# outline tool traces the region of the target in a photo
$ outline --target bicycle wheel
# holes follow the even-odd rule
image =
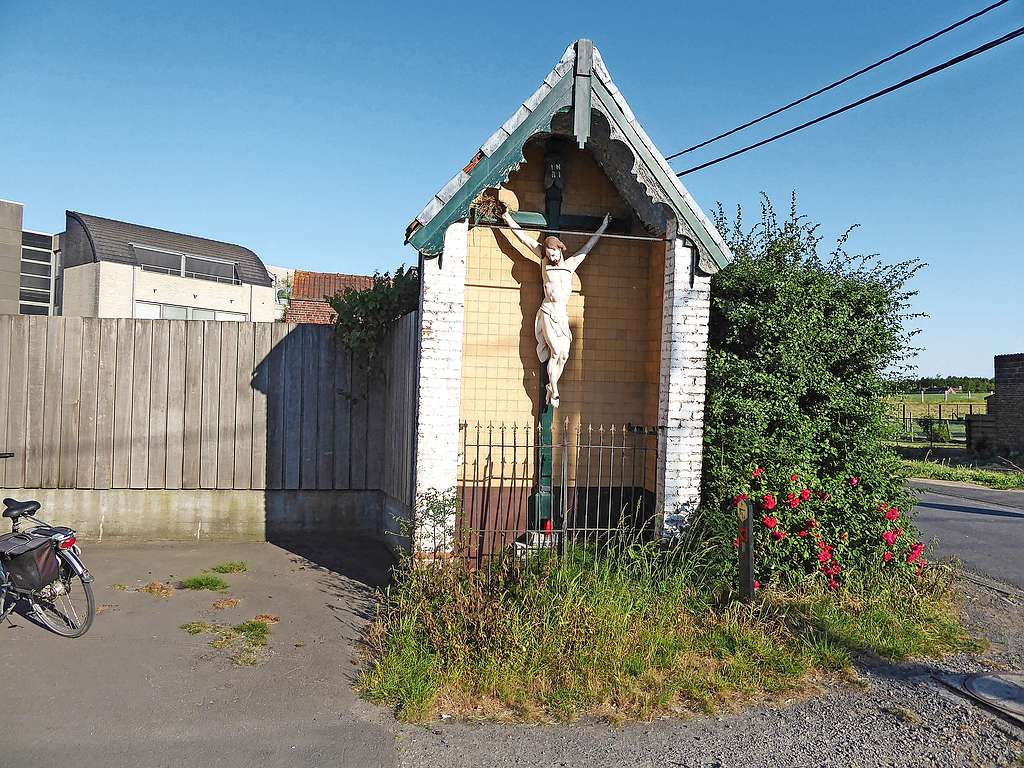
[[[94,617],[95,607],[91,584],[82,580],[68,564],[61,560],[58,579],[32,596],[31,600],[34,615],[46,626],[56,633],[69,638],[81,637],[90,627]]]

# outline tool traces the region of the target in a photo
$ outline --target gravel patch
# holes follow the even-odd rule
[[[989,649],[977,655],[958,654],[944,659],[891,664],[867,658],[857,662],[858,685],[836,684],[811,699],[757,706],[742,713],[682,720],[668,719],[616,727],[597,721],[565,726],[524,726],[444,720],[426,727],[400,726],[397,741],[400,765],[421,768],[432,766],[595,766],[663,767],[667,766],[773,768],[836,766],[878,767],[883,766],[1024,766],[1024,729],[958,696],[933,678],[937,675],[1013,669],[1024,670],[1024,604],[971,583],[965,584],[965,618],[975,635],[990,639]]]

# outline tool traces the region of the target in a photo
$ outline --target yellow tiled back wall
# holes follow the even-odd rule
[[[592,425],[653,424],[657,414],[664,251],[663,243],[605,239],[600,241],[578,270],[568,310],[573,339],[569,360],[560,379],[561,404],[556,414],[556,425],[568,417],[571,427]],[[462,379],[461,418],[472,426],[479,423],[535,425],[539,398],[539,366],[533,322],[542,297],[539,264],[523,255],[528,251],[507,232],[480,227],[470,230],[468,246]],[[572,150],[564,160],[565,190],[562,213],[627,218],[632,214],[607,177],[586,151]],[[518,197],[519,210],[544,211],[543,147],[535,145],[526,147],[526,161],[504,186]],[[560,236],[572,252],[584,245],[585,236]]]

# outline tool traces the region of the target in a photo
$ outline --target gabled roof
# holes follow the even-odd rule
[[[523,148],[528,139],[537,134],[562,133],[575,136],[580,146],[587,146],[624,197],[647,225],[663,231],[670,218],[675,220],[676,233],[693,241],[700,255],[700,267],[710,274],[733,260],[728,246],[640,125],[612,79],[599,52],[588,39],[572,43],[541,85],[481,147],[464,169],[441,188],[406,230],[406,241],[428,258],[441,253],[445,229],[452,223],[467,216],[470,205],[484,189],[501,185],[524,160]],[[623,154],[613,144],[626,146],[632,159],[632,168],[622,165]]]
[[[272,285],[272,280],[263,262],[254,252],[242,246],[86,214],[68,210],[66,216],[79,222],[85,231],[92,247],[94,261],[108,261],[139,266],[131,244],[200,256],[206,256],[233,262],[236,266],[239,279],[244,283],[266,286]]]

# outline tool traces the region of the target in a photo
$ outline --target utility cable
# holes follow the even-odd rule
[[[841,85],[907,53],[1005,4],[1010,0],[1000,0],[916,42],[882,59],[815,91],[739,126],[668,156],[665,160],[670,160],[698,149],[766,120],[806,101]]]
[[[712,160],[676,173],[680,177],[701,170],[768,144],[843,113],[937,73],[1012,40],[1024,34],[1024,26],[1003,36],[900,82],[856,101],[787,130]]]

